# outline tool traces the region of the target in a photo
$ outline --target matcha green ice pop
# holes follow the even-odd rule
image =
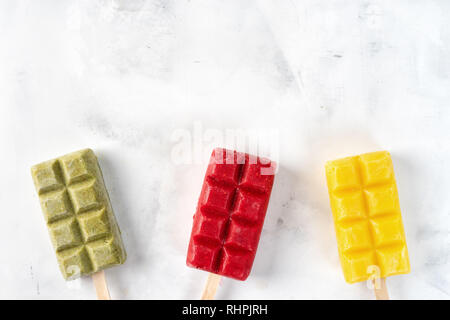
[[[93,151],[86,149],[32,166],[31,172],[51,238],[62,275],[67,280],[74,279],[81,276],[94,274],[98,277],[105,278],[101,270],[124,263],[126,254],[120,235],[120,231],[115,218],[97,159]]]

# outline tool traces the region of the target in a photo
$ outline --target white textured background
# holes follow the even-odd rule
[[[301,1],[122,0],[38,1],[0,0],[0,217],[0,298],[54,298],[85,299],[96,298],[89,278],[67,284],[60,275],[29,172],[30,165],[88,146],[97,152],[128,253],[126,264],[106,271],[112,296],[117,299],[198,298],[208,274],[185,267],[185,256],[194,212],[205,168],[204,164],[176,166],[171,159],[172,133],[177,129],[191,129],[197,120],[206,128],[279,130],[280,167],[252,273],[245,283],[224,278],[216,298],[317,299],[321,298],[370,299],[374,297],[364,284],[345,284],[338,259],[334,230],[323,169],[325,160],[382,149],[389,150],[393,157],[412,268],[411,274],[388,278],[389,291],[393,299],[450,299],[450,109],[450,1],[344,1],[315,0]]]

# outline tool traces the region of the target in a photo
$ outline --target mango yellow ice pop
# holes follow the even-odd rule
[[[332,212],[333,213],[340,259],[346,281],[350,283],[368,280],[374,272],[381,278],[393,275],[409,273],[410,269],[407,247],[401,215],[398,195],[390,153],[382,151],[327,162],[325,167]]]

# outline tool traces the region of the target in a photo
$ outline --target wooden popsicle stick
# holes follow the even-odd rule
[[[98,300],[111,300],[111,299],[107,285],[105,274],[103,270],[93,274],[92,277],[96,291]]]
[[[221,278],[221,276],[213,273],[209,273],[208,279],[202,295],[201,300],[214,300],[215,295],[219,285]]]
[[[389,296],[387,287],[386,282],[386,278],[380,278],[376,279],[373,279],[373,286],[376,299],[377,300],[389,300]]]

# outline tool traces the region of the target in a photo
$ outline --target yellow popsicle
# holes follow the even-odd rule
[[[381,151],[336,160],[327,162],[325,166],[331,206],[334,218],[339,254],[345,280],[350,283],[364,281],[374,276],[385,277],[410,272],[409,260],[392,162],[389,152]]]

